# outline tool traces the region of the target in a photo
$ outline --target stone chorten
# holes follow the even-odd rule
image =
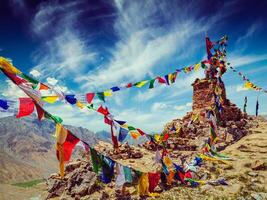
[[[193,113],[200,113],[200,115],[205,116],[205,114],[206,110],[211,108],[211,107],[214,103],[214,97],[213,92],[216,85],[216,79],[211,79],[205,78],[203,79],[196,79],[194,83],[192,84],[193,88],[193,102],[192,107]],[[230,102],[230,100],[226,98],[226,92],[225,87],[223,82],[221,87],[222,91],[222,97],[223,101],[222,105],[223,109],[221,117],[221,121],[225,122],[229,120],[239,121],[242,117],[242,113],[240,109],[234,104]]]

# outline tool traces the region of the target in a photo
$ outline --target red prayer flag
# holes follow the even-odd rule
[[[71,157],[72,153],[73,150],[76,145],[80,140],[80,139],[75,136],[68,130],[67,131],[67,136],[65,141],[62,146],[63,148],[63,160],[65,161],[69,161]],[[59,160],[59,153],[57,150],[57,157]]]
[[[128,83],[126,87],[128,88],[132,87],[132,83]]]
[[[44,117],[44,111],[42,107],[41,107],[37,104],[35,104],[38,117],[39,121],[41,121]]]
[[[163,140],[164,141],[165,141],[169,138],[169,134],[168,133],[164,135]]]
[[[87,93],[86,96],[87,102],[90,103],[91,103],[95,95],[95,93]]]
[[[160,173],[148,173],[149,185],[149,192],[153,192],[157,185],[158,185],[160,178]]]
[[[30,115],[31,114],[34,112],[34,101],[30,98],[19,98],[20,103],[19,104],[19,111],[17,115],[16,114],[16,118],[18,118]]]
[[[141,135],[145,135],[145,134],[141,129],[137,128],[137,130],[140,134]]]
[[[98,109],[97,111],[102,114],[105,115],[105,116],[109,114],[109,112],[107,108],[105,108],[101,105]]]
[[[4,74],[10,78],[16,85],[19,85],[23,83],[27,83],[27,81],[21,78],[15,74],[9,73],[3,70]]]
[[[157,77],[158,82],[161,83],[166,83],[166,80],[165,79],[161,77]]]

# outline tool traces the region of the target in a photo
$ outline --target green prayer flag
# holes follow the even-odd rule
[[[149,88],[150,89],[154,88],[154,85],[155,79],[152,79],[151,81],[150,79]]]
[[[101,158],[98,154],[95,149],[91,148],[90,147],[91,157],[91,158],[93,166],[93,171],[96,173],[98,173],[100,168],[101,168],[101,162],[102,164]]]
[[[128,126],[128,130],[132,131],[130,130],[136,130],[136,128],[132,126]]]
[[[38,84],[39,82],[36,80],[24,74],[21,74],[21,77],[34,84]]]
[[[95,94],[97,95],[97,96],[101,101],[105,102],[105,97],[103,92],[99,92]]]

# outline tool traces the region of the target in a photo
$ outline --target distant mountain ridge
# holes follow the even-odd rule
[[[36,115],[18,119],[13,116],[8,117],[0,118],[0,182],[6,183],[11,182],[23,181],[37,178],[41,178],[50,174],[58,171],[58,163],[55,154],[55,149],[54,147],[55,141],[52,136],[55,130],[55,126],[53,122],[46,120],[38,121]],[[81,127],[77,127],[66,125],[67,128],[84,141],[91,145],[97,144],[98,139],[93,132]]]

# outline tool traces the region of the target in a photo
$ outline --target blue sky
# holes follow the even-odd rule
[[[259,0],[213,1],[215,0],[175,1],[140,0],[128,1],[119,0],[111,1],[89,1],[85,0],[71,1],[41,1],[11,0],[1,3],[0,12],[0,32],[0,55],[12,59],[14,65],[22,70],[35,76],[42,81],[54,84],[66,93],[84,94],[93,91],[100,91],[124,83],[140,81],[159,75],[163,75],[178,68],[191,65],[206,58],[205,45],[205,32],[213,41],[226,34],[229,36],[227,60],[235,67],[246,75],[250,80],[263,88],[267,89],[267,54],[266,49],[267,43],[266,8],[267,2]],[[131,89],[115,93],[106,103],[110,110],[118,119],[127,120],[129,124],[143,129],[148,133],[162,130],[164,124],[172,119],[181,117],[191,110],[192,94],[192,88],[191,83],[197,78],[204,77],[204,71],[178,76],[176,83],[170,86],[161,86],[151,90],[145,88],[139,89]],[[103,123],[102,116],[86,110],[81,110],[66,104],[58,103],[46,108],[52,113],[61,116],[66,124],[86,127],[93,131],[97,131],[108,128]],[[258,93],[244,90],[242,79],[229,70],[223,78],[226,85],[227,95],[232,102],[242,108],[244,96],[248,96],[248,112],[254,115],[256,100]],[[0,96],[15,99],[23,94],[0,74]],[[267,114],[267,95],[263,93],[259,95],[260,114]]]

